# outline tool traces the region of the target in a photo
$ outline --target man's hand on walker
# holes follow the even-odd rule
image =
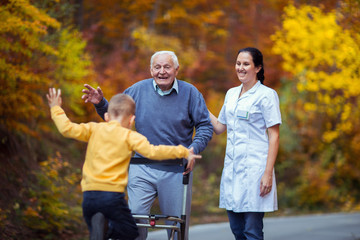
[[[103,93],[100,87],[96,87],[98,88],[96,89],[87,84],[84,84],[84,88],[85,87],[88,89],[83,89],[82,92],[85,93],[82,97],[83,100],[85,100],[85,103],[90,102],[94,104],[96,104],[100,103],[103,98]]]
[[[194,153],[193,148],[192,146],[189,150],[189,156],[187,158],[188,162],[186,170],[183,173],[183,175],[185,175],[191,172],[193,169],[195,165],[195,161],[196,159],[200,159],[203,157],[200,155],[198,155]]]

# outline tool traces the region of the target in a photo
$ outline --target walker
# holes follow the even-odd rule
[[[164,229],[171,230],[170,235],[170,240],[175,240],[175,234],[177,234],[177,240],[185,240],[185,228],[187,219],[186,212],[187,194],[187,190],[189,182],[189,174],[183,175],[183,191],[182,208],[182,212],[181,216],[170,216],[153,214],[147,215],[141,215],[133,214],[134,219],[138,220],[143,219],[148,220],[147,223],[137,223],[137,227],[141,228]],[[131,164],[152,164],[161,163],[158,161],[150,160],[145,158],[131,158]],[[168,163],[183,165],[182,159],[176,159],[178,160],[160,161],[163,162],[170,162]],[[173,224],[166,224],[165,221],[173,221]],[[185,163],[184,169],[186,169],[186,165]],[[157,222],[160,221],[160,223]]]

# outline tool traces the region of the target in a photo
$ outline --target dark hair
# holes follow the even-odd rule
[[[261,66],[261,68],[259,72],[257,74],[257,79],[263,84],[265,78],[264,73],[263,55],[262,54],[258,49],[251,47],[245,47],[247,48],[240,49],[238,53],[238,54],[242,52],[248,52],[252,57],[255,67],[257,67]]]

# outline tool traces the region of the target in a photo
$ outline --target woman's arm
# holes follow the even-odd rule
[[[270,192],[272,188],[272,182],[274,165],[276,160],[277,155],[279,146],[279,124],[278,124],[268,128],[269,143],[269,147],[266,166],[265,171],[262,177],[260,185],[260,196],[264,196]]]
[[[219,122],[217,118],[209,111],[209,114],[211,122],[212,123],[214,132],[218,135],[222,133],[227,129],[226,125],[223,124]]]

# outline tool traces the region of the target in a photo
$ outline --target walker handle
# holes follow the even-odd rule
[[[186,173],[188,174],[183,175],[183,183],[184,185],[188,185],[189,181],[189,174],[191,173]],[[187,162],[184,167],[185,171],[187,167]]]

